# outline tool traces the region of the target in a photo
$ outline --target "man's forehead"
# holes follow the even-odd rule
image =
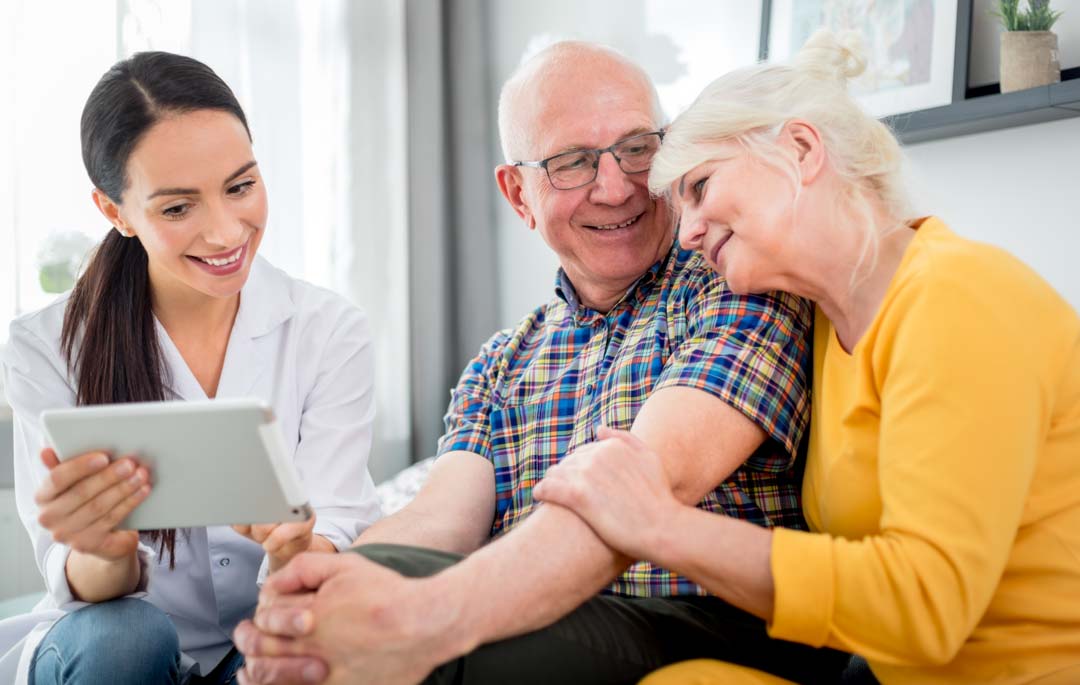
[[[624,137],[655,130],[658,124],[654,120],[651,98],[647,92],[639,94],[623,89],[621,93],[611,90],[583,94],[579,97],[563,100],[550,99],[537,109],[531,123],[533,141],[537,152],[545,156],[569,149],[605,147]]]

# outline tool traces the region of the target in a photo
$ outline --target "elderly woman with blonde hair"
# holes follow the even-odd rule
[[[958,237],[937,217],[912,219],[900,178],[901,150],[889,129],[862,111],[845,88],[865,64],[850,42],[823,31],[811,39],[791,65],[758,65],[720,77],[672,125],[650,171],[653,192],[669,192],[681,216],[679,238],[684,247],[698,249],[737,293],[785,290],[817,303],[811,431],[802,502],[811,532],[762,528],[681,505],[671,493],[660,459],[630,434],[602,430],[600,439],[553,468],[536,490],[536,498],[573,509],[620,551],[682,573],[729,602],[767,620],[770,636],[862,654],[881,683],[1080,683],[1080,321],[1075,310],[1034,272],[1001,250]],[[736,665],[698,661],[672,666],[648,677],[647,683],[785,682]]]

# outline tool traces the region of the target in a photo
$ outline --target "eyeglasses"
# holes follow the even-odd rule
[[[576,150],[562,153],[537,161],[516,161],[512,165],[544,169],[552,186],[557,189],[568,190],[584,186],[592,182],[597,177],[600,158],[605,153],[610,152],[623,172],[627,174],[636,174],[648,171],[653,158],[661,146],[664,134],[662,130],[626,137],[604,149]]]

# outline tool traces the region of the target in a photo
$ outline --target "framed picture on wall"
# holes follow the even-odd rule
[[[864,74],[851,82],[851,91],[873,115],[881,117],[948,105],[965,99],[971,17],[971,0],[883,0],[876,2],[861,0],[764,0],[763,13],[761,56],[771,62],[781,62],[789,60],[818,28],[826,27],[838,32],[852,30],[862,34],[868,64]]]

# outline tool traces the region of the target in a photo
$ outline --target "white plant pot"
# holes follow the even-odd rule
[[[1057,35],[1050,31],[1007,31],[1000,34],[1000,80],[1001,92],[1005,93],[1060,82],[1060,71]]]

